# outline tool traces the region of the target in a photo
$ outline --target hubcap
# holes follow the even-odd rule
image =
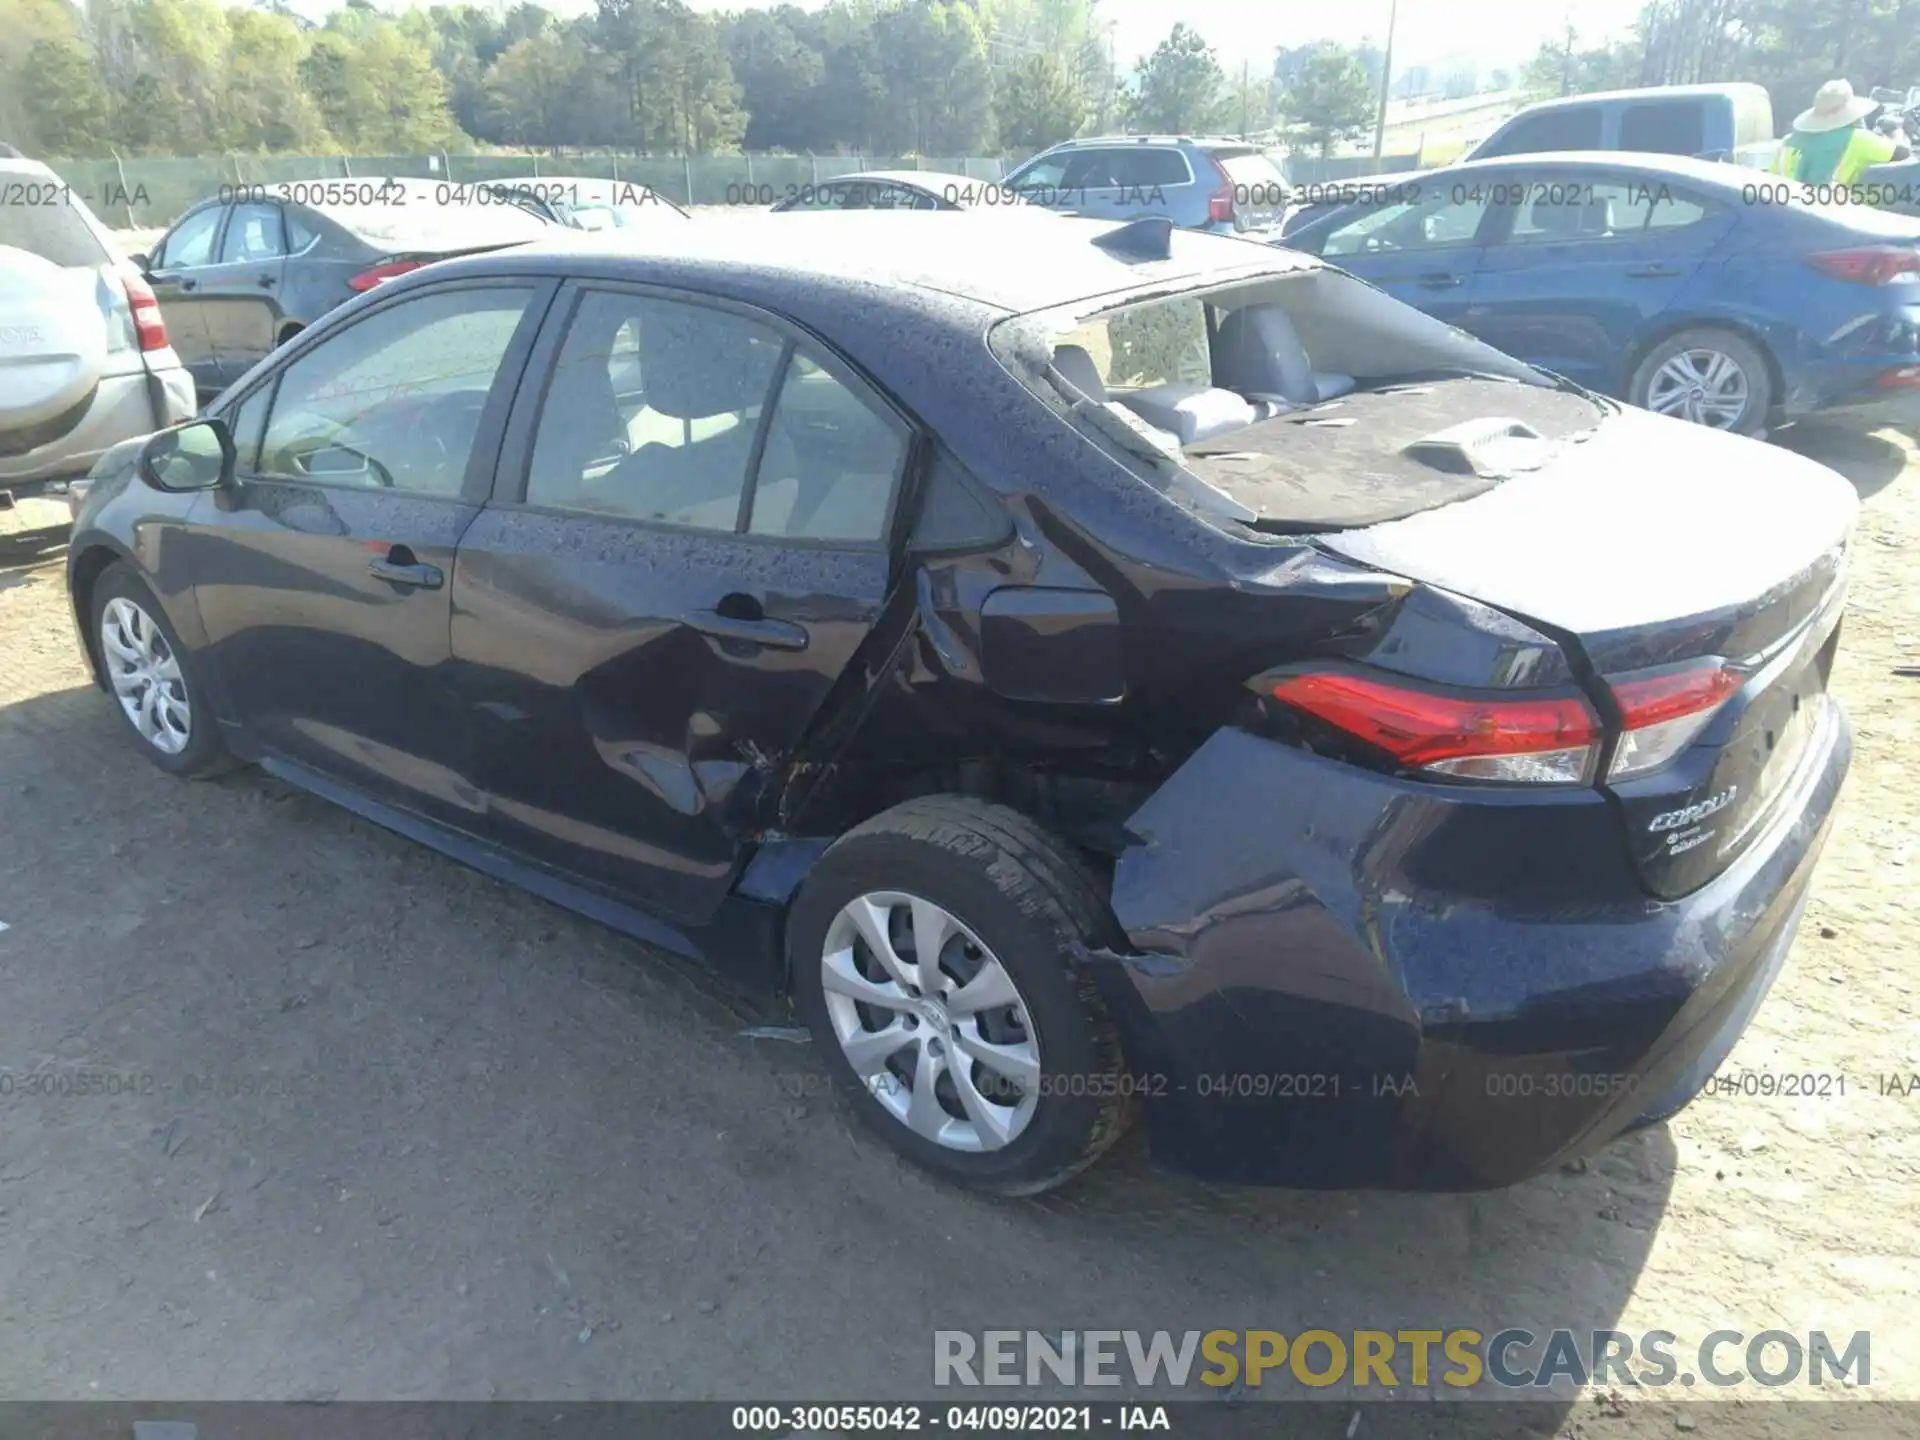
[[[158,624],[136,602],[116,596],[103,609],[100,624],[100,643],[113,691],[128,719],[142,738],[164,753],[177,754],[184,750],[191,739],[191,718],[187,694],[179,664]]]
[[[1729,355],[1710,349],[1689,349],[1670,358],[1657,370],[1650,385],[1646,409],[1716,428],[1727,429],[1735,425],[1746,412],[1750,396],[1749,380],[1741,366]]]
[[[1032,1120],[1039,1094],[1040,1054],[1026,1005],[1008,971],[965,925],[938,904],[903,892],[873,892],[854,899],[839,912],[827,931],[821,963],[827,1011],[846,1058],[875,1099],[912,1131],[948,1149],[967,1152],[993,1151],[1012,1142]]]

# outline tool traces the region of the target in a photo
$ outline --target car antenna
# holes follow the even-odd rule
[[[1147,216],[1124,224],[1095,238],[1093,244],[1108,251],[1128,258],[1162,260],[1171,258],[1171,238],[1175,227],[1170,218],[1163,216]]]

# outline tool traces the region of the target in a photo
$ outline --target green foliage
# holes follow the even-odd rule
[[[1794,113],[1808,105],[1819,83],[1844,75],[1861,94],[1880,84],[1901,89],[1920,81],[1920,4],[1913,0],[1654,0],[1644,6],[1631,36],[1600,46],[1582,46],[1575,32],[1544,44],[1522,72],[1521,85],[1538,96],[1636,86],[1750,80],[1768,86],[1778,129],[1784,129]]]
[[[1000,142],[1011,154],[1028,155],[1078,134],[1088,115],[1088,103],[1077,78],[1060,59],[1045,53],[1025,57],[1006,73],[997,108]]]
[[[1208,129],[1219,111],[1225,78],[1211,48],[1198,33],[1177,22],[1168,36],[1138,68],[1139,93],[1130,119],[1137,128],[1150,132],[1181,133]]]
[[[1364,133],[1374,122],[1377,98],[1359,54],[1328,44],[1302,57],[1297,70],[1284,80],[1278,107],[1293,129],[1323,156],[1330,155],[1336,142]]]
[[[104,149],[112,134],[112,106],[107,90],[95,70],[90,53],[79,43],[65,39],[42,39],[32,42],[19,77],[19,99],[26,115],[32,116],[35,138],[44,146],[68,154],[85,154]]]

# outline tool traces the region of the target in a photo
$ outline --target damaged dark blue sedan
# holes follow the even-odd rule
[[[74,612],[93,673],[150,759],[185,777],[247,761],[497,876],[794,1000],[852,1105],[904,1155],[958,1182],[1009,1194],[1045,1190],[1089,1164],[1139,1115],[1162,1162],[1210,1177],[1317,1187],[1485,1188],[1513,1183],[1679,1109],[1703,1086],[1758,1007],[1791,942],[1851,749],[1829,690],[1857,499],[1841,478],[1787,452],[1626,408],[1529,368],[1309,257],[1143,221],[965,224],[911,216],[720,226],[697,248],[649,235],[575,236],[432,266],[375,288],[274,352],[193,423],[108,453],[78,514],[68,566]]]

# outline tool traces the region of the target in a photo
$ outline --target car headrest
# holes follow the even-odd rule
[[[1104,403],[1108,397],[1105,384],[1091,355],[1085,348],[1075,345],[1060,345],[1053,350],[1052,364],[1055,370],[1073,386],[1091,399]]]
[[[1531,222],[1534,229],[1540,233],[1561,236],[1568,236],[1579,233],[1583,227],[1583,207],[1541,200],[1536,202],[1531,210]]]
[[[697,419],[743,411],[762,403],[770,388],[782,344],[745,321],[707,308],[677,305],[649,305],[638,328],[638,358],[648,407],[679,419]]]
[[[1245,395],[1276,395],[1296,404],[1316,403],[1320,397],[1308,355],[1287,312],[1277,304],[1258,304],[1231,311],[1220,322],[1212,347],[1213,385]]]

